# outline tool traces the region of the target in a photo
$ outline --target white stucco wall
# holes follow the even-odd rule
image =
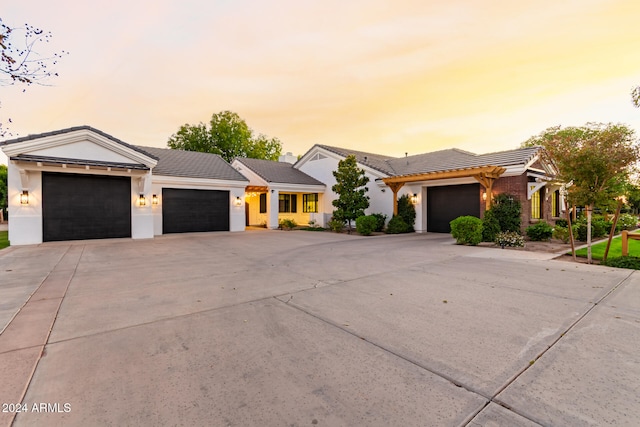
[[[321,201],[321,210],[324,214],[323,218],[324,223],[320,225],[326,225],[327,221],[331,218],[334,207],[331,202],[337,198],[337,194],[330,190],[336,182],[333,171],[337,170],[339,161],[343,158],[331,153],[322,152],[325,158],[314,160],[308,160],[296,166],[300,170],[320,181],[326,185],[324,196]],[[393,193],[386,185],[380,186],[376,179],[383,177],[383,173],[375,172],[365,166],[358,164],[359,168],[364,168],[365,174],[369,179],[367,186],[368,190],[366,194],[369,198],[370,207],[364,212],[368,214],[379,213],[387,215],[387,220],[390,219],[393,213]],[[309,153],[312,158],[314,153]]]
[[[28,184],[23,188],[21,177],[18,168],[10,162],[8,165],[8,192],[9,238],[11,245],[25,245],[42,243],[42,199],[41,176],[41,172],[32,172],[28,174]],[[20,202],[20,196],[23,189],[29,191],[29,205],[22,205]]]

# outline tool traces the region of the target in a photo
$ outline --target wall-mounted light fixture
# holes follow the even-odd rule
[[[152,204],[154,205],[158,205],[159,203],[159,199],[157,195],[158,194],[153,194],[152,197]]]
[[[146,199],[144,195],[145,194],[140,194],[138,200],[138,205],[141,206],[146,206]]]
[[[23,190],[21,194],[20,195],[20,204],[24,205],[28,205],[29,203],[29,194],[27,190]]]
[[[487,200],[487,194],[485,190],[482,194],[482,200],[485,201]]]
[[[414,205],[418,203],[418,197],[416,193],[414,193],[410,198],[411,203],[414,204]]]
[[[240,206],[242,205],[242,201],[241,197],[237,196],[235,200],[234,201],[235,206]]]

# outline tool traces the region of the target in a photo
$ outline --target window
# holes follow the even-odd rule
[[[540,219],[541,217],[541,201],[540,192],[539,190],[532,194],[531,201],[531,219]]]
[[[318,211],[318,193],[313,193],[309,194],[304,194],[303,197],[303,212],[306,213],[317,213]]]
[[[265,193],[261,193],[259,197],[259,202],[260,208],[259,212],[262,213],[266,213],[267,211],[267,194]]]
[[[297,213],[297,194],[279,194],[279,213]]]
[[[556,190],[552,195],[552,216],[555,217],[560,217],[560,194],[559,190]]]

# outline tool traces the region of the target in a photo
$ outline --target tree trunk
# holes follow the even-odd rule
[[[616,210],[609,235],[607,245],[604,253],[603,260],[604,261],[608,260],[607,259],[613,236],[615,235],[616,228],[617,226],[617,222],[619,218],[622,205],[622,199],[618,199],[617,209]]]
[[[568,203],[566,199],[565,200],[565,206],[567,218],[568,228],[570,239],[572,254],[573,260],[576,261],[576,257],[575,242],[573,233],[572,222],[572,218],[571,220],[572,215],[570,210],[569,209]]]
[[[587,260],[590,265],[592,262],[592,249],[591,247],[592,243],[591,232],[592,220],[592,216],[593,204],[587,207]]]

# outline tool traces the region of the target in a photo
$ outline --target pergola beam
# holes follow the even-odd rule
[[[464,178],[473,177],[484,187],[487,195],[486,201],[486,210],[490,209],[492,201],[492,188],[494,183],[507,169],[503,167],[487,165],[488,166],[473,167],[423,173],[383,178],[382,181],[393,190],[393,197],[394,215],[397,215],[397,194],[400,188],[406,183],[418,182],[445,179]]]

